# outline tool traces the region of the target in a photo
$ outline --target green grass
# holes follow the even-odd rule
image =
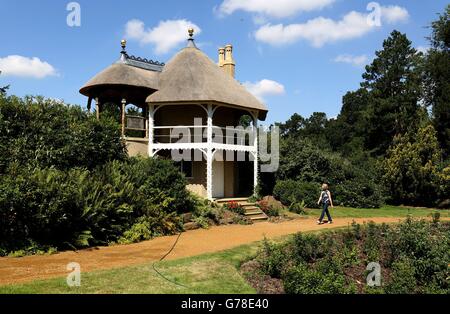
[[[413,208],[393,206],[384,206],[378,209],[361,209],[345,207],[339,207],[330,208],[330,210],[332,217],[340,218],[338,217],[344,218],[348,217],[355,218],[385,217],[405,217],[409,215],[416,217],[427,217],[436,212],[440,213],[442,218],[446,218],[450,217],[450,210],[442,210],[423,208]],[[319,209],[307,209],[307,216],[320,216],[321,210]]]
[[[81,282],[81,287],[71,288],[67,286],[65,277],[46,280],[42,280],[16,285],[0,286],[0,294],[22,293],[29,294],[63,294],[134,293],[182,294],[187,293],[227,293],[231,294],[250,293],[256,292],[241,276],[238,269],[242,262],[248,260],[255,255],[259,247],[260,242],[241,246],[225,251],[171,261],[164,261],[156,264],[158,270],[170,279],[188,287],[187,288],[176,285],[163,279],[153,270],[151,262],[143,265],[133,266],[107,270],[82,273]],[[405,217],[409,214],[415,217],[426,217],[438,210],[409,208],[386,206],[379,209],[360,209],[336,207],[330,211],[333,217],[349,217],[358,218],[381,217]],[[320,213],[320,209],[310,209],[307,215],[318,216]],[[450,217],[449,211],[439,211],[442,217]],[[278,242],[286,239],[288,236],[278,238]],[[323,230],[318,232],[328,232]]]

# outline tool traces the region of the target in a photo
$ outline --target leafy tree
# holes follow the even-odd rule
[[[381,169],[384,174],[383,179],[389,191],[392,203],[397,204],[422,205],[433,206],[438,198],[439,190],[441,152],[434,127],[431,125],[422,126],[417,132],[408,132],[404,135],[397,135],[394,140],[393,144],[388,151],[386,157],[381,163]]]
[[[446,157],[450,157],[450,5],[448,5],[444,13],[440,15],[438,20],[432,23],[432,34],[430,40],[432,47],[427,54],[424,69],[424,77],[425,103],[432,107],[433,123],[437,132],[438,139]]]
[[[311,141],[316,145],[324,148],[329,149],[330,147],[329,141],[327,137],[327,129],[329,122],[325,113],[319,112],[315,112],[308,118],[304,118],[300,115],[296,113],[286,122],[278,125],[280,128],[280,133],[283,138],[291,137],[292,138],[296,138],[307,139]]]
[[[388,39],[384,41],[382,50],[376,52],[376,57],[372,63],[366,67],[366,71],[363,75],[364,82],[361,83],[361,87],[367,90],[369,94],[367,113],[368,118],[365,144],[367,149],[372,150],[377,156],[385,153],[395,135],[404,134],[411,126],[415,126],[418,119],[417,112],[419,108],[419,101],[421,94],[421,78],[419,70],[421,55],[411,45],[411,41],[403,34],[397,31],[393,31]]]
[[[23,99],[11,95],[11,97],[0,97],[0,146],[1,150],[0,159],[0,173],[5,172],[10,167],[55,167],[59,169],[67,169],[77,167],[94,168],[111,160],[123,160],[126,156],[125,146],[121,139],[119,125],[111,119],[103,118],[99,121],[92,115],[78,107],[65,105],[52,100],[39,97],[27,97]]]
[[[369,101],[369,92],[365,89],[361,88],[354,92],[348,92],[343,98],[343,105],[341,111],[336,120],[331,120],[328,126],[327,135],[333,150],[341,152],[346,157],[354,156],[361,153],[364,149],[364,144],[365,134],[367,127],[367,108]]]

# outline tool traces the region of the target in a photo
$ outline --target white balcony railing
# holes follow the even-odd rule
[[[153,128],[154,144],[165,144],[188,143],[208,143],[207,126],[157,126]],[[253,146],[256,134],[255,133],[254,128],[232,127],[224,127],[212,126],[212,143],[217,144],[248,146]]]

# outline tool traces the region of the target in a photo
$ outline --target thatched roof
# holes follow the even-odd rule
[[[214,102],[231,105],[247,109],[259,111],[259,119],[264,120],[268,110],[265,105],[258,100],[243,86],[217,66],[209,57],[194,46],[188,46],[180,51],[178,54],[165,65],[159,77],[159,89],[147,98],[147,103],[165,103],[188,102]]]
[[[80,93],[86,96],[92,96],[91,91],[100,87],[121,86],[128,86],[149,89],[149,94],[153,91],[158,89],[159,77],[160,71],[152,71],[123,63],[118,62],[110,66],[98,74],[89,81],[80,89]]]

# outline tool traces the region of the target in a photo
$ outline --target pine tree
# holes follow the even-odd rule
[[[433,123],[437,131],[437,136],[444,153],[445,157],[450,157],[450,5],[448,5],[445,12],[440,16],[438,20],[432,23],[432,33],[430,40],[432,47],[427,54],[424,69],[424,79],[425,103],[432,108],[432,113]]]
[[[360,86],[369,92],[367,114],[368,119],[365,142],[366,148],[373,151],[375,155],[383,155],[391,144],[394,136],[404,134],[413,126],[417,125],[418,118],[419,101],[421,94],[421,78],[420,71],[421,55],[412,46],[411,42],[406,35],[394,30],[384,42],[382,51],[376,51],[376,57],[372,63],[366,67],[366,71],[363,75],[364,82]]]

